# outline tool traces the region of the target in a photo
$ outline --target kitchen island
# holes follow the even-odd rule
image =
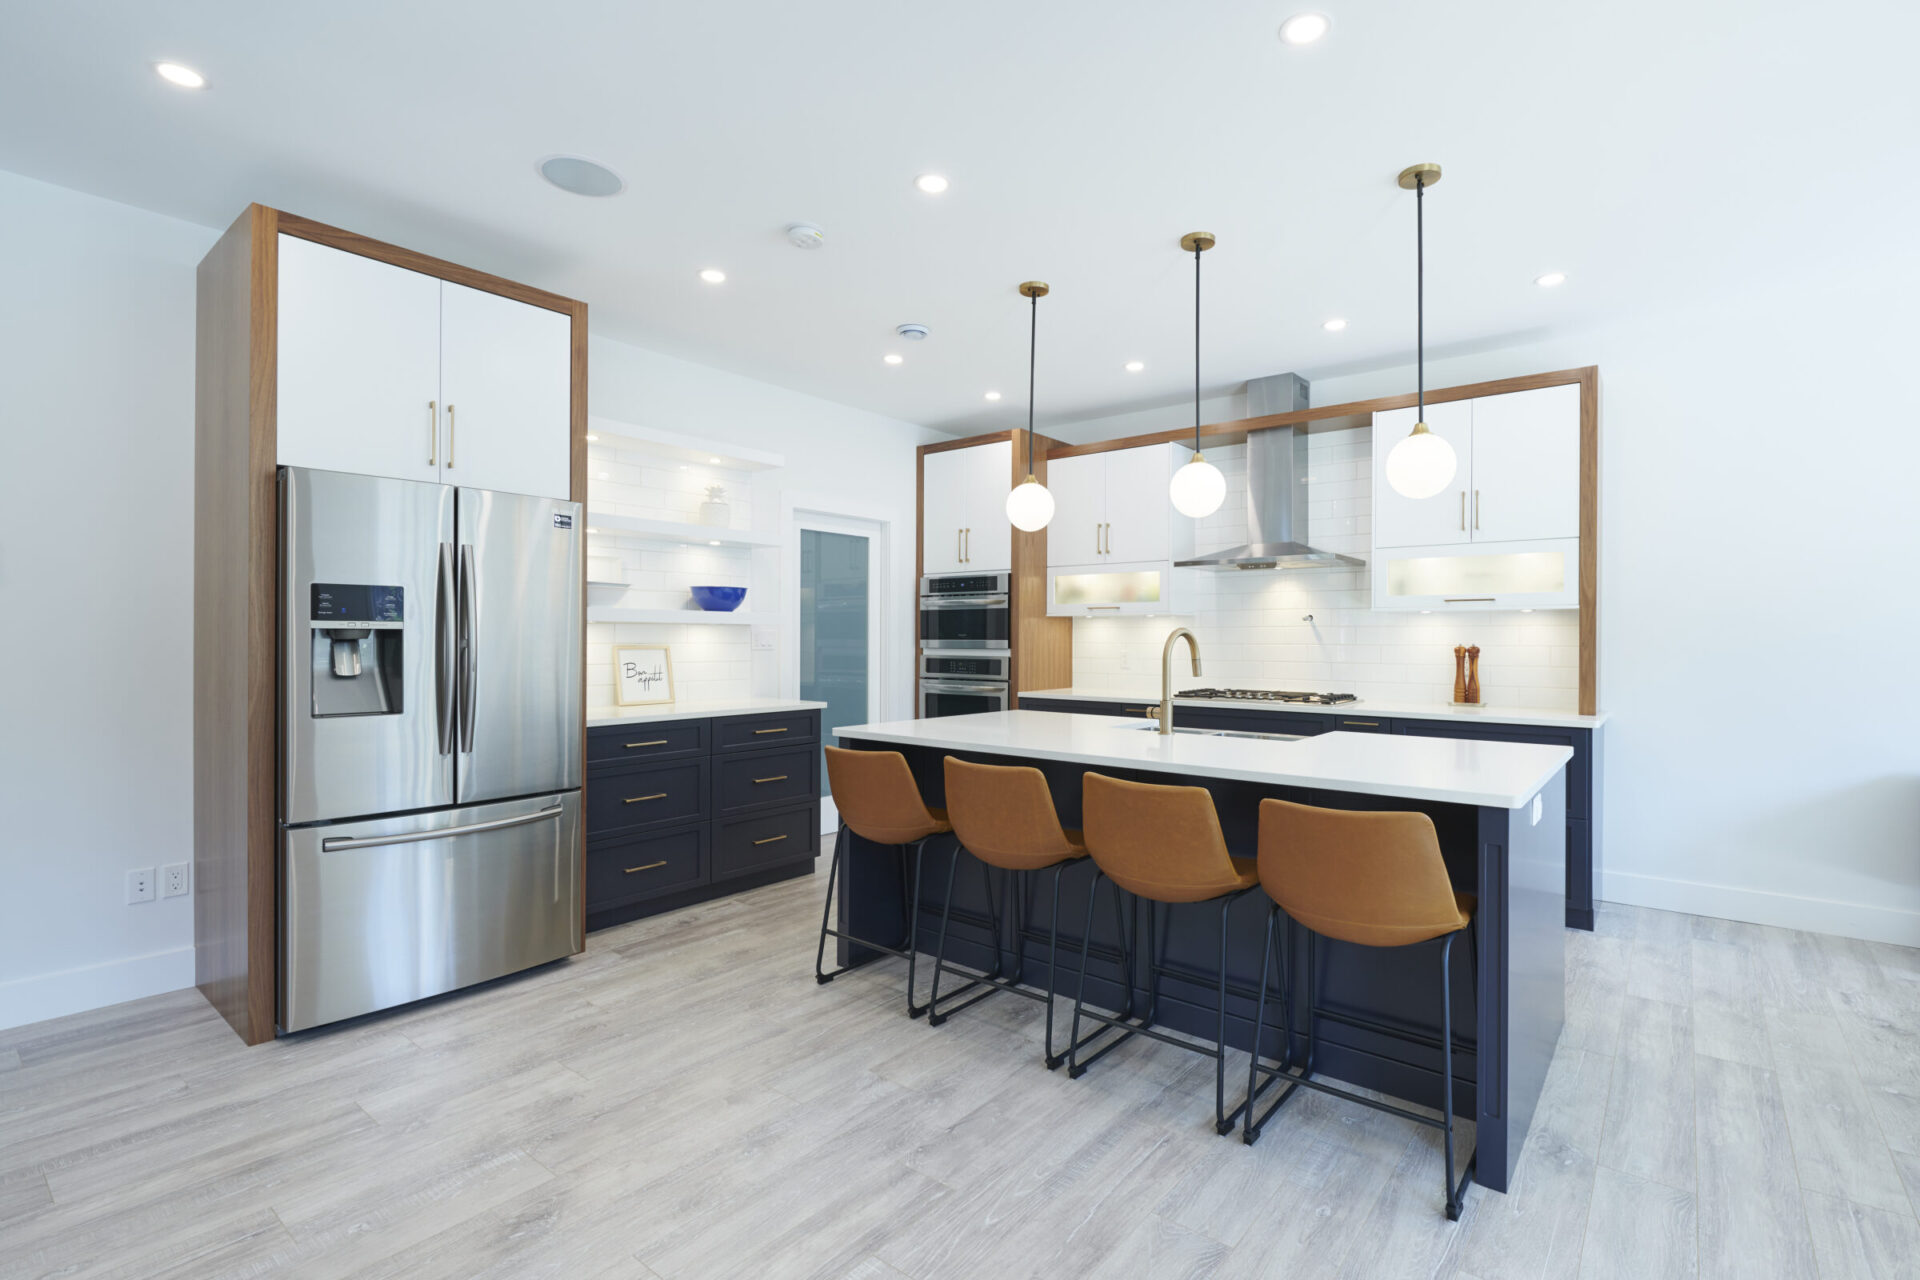
[[[1296,738],[1189,732],[1160,736],[1152,726],[1103,716],[1020,710],[837,728],[842,746],[903,752],[929,805],[944,804],[944,757],[1038,767],[1046,776],[1063,824],[1081,826],[1081,779],[1088,770],[1144,782],[1203,786],[1212,793],[1229,848],[1238,856],[1255,853],[1259,801],[1269,796],[1335,808],[1417,810],[1432,816],[1454,887],[1478,896],[1475,963],[1454,969],[1455,1044],[1442,1054],[1432,953],[1425,949],[1370,949],[1319,939],[1317,1001],[1322,1010],[1316,1074],[1438,1107],[1442,1069],[1452,1069],[1460,1112],[1476,1119],[1476,1181],[1504,1192],[1523,1144],[1560,1031],[1564,1008],[1565,814],[1568,747],[1341,732]],[[1163,959],[1193,976],[1169,976],[1160,989],[1158,1023],[1203,1037],[1213,1031],[1213,978],[1219,953],[1218,912],[1164,912]],[[842,925],[863,937],[886,940],[901,935],[903,895],[897,854],[842,831],[847,863],[838,891]],[[1236,903],[1230,924],[1228,1042],[1244,1051],[1254,1040],[1253,1004],[1267,900],[1256,892]],[[980,876],[958,876],[949,958],[979,970],[992,962]],[[1062,887],[1060,981],[1069,993],[1077,971],[1090,866],[1071,867]],[[1087,984],[1089,1002],[1115,1009],[1123,1003],[1114,930],[1095,919]],[[921,950],[930,952],[941,909],[948,841],[930,842],[919,901]],[[1296,930],[1289,972],[1296,1002],[1305,997],[1305,933]],[[1048,959],[1045,929],[1025,933],[1028,975],[1041,973]],[[1048,918],[1047,877],[1034,877],[1031,922]],[[1278,1017],[1270,1011],[1262,1052],[1279,1055]],[[880,954],[843,943],[841,962],[858,964]],[[1419,1044],[1381,1035],[1382,1025],[1426,1038]],[[1133,988],[1143,1001],[1147,992],[1137,949]],[[1295,1019],[1296,1048],[1305,1048],[1305,1027]]]

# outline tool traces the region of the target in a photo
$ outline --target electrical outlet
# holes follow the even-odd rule
[[[128,904],[134,904],[153,901],[155,897],[155,868],[133,868],[126,872],[126,900]]]
[[[191,881],[191,864],[186,862],[165,865],[161,870],[161,896],[166,897],[184,896],[189,892]]]

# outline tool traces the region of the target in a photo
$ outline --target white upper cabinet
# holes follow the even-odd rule
[[[571,315],[456,284],[441,284],[441,388],[444,418],[443,479],[464,486],[567,499],[570,491]]]
[[[1087,565],[1100,560],[1105,535],[1107,454],[1097,453],[1050,460],[1047,469],[1047,486],[1055,501],[1055,513],[1047,529],[1049,565]]]
[[[1427,406],[1427,425],[1454,445],[1459,465],[1452,484],[1433,497],[1413,501],[1395,493],[1385,479],[1386,456],[1414,425],[1413,408],[1376,413],[1373,420],[1373,549],[1371,581],[1375,609],[1572,608],[1578,604],[1580,386],[1567,384]]]
[[[1011,487],[1012,447],[1009,440],[925,454],[922,460],[922,562],[924,574],[965,572],[996,573],[1012,571],[1012,528],[1005,514],[1005,500]]]
[[[436,278],[283,234],[279,239],[277,408],[278,463],[413,480],[438,481],[440,465],[439,437],[441,281]]]
[[[277,460],[282,464],[461,485],[566,499],[571,489],[571,316],[284,234],[279,237],[278,313]]]
[[[1455,451],[1458,467],[1451,483],[1434,497],[1409,500],[1392,489],[1385,477],[1385,459],[1393,446],[1406,437],[1419,418],[1415,407],[1385,411],[1373,415],[1373,518],[1375,547],[1436,546],[1471,542],[1469,507],[1475,454],[1472,400],[1427,405],[1426,420],[1429,430],[1447,441]]]
[[[1169,492],[1175,450],[1168,446],[1149,446],[1108,452],[1105,481],[1106,519],[1105,553],[1108,559],[1126,562],[1162,561],[1169,558],[1169,522],[1184,519],[1172,508]]]
[[[1579,419],[1579,386],[1568,384],[1472,400],[1474,449],[1473,492],[1469,504],[1474,541],[1508,542],[1578,537]]]

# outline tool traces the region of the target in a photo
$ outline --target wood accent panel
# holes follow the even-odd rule
[[[277,991],[276,746],[276,637],[278,536],[274,407],[277,371],[277,213],[253,204],[216,243],[197,268],[196,353],[194,777],[195,951],[196,985],[246,1043],[255,1044],[273,1037]]]
[[[1200,427],[1202,445],[1211,439],[1243,435],[1248,431],[1290,425],[1312,425],[1333,418],[1367,417],[1377,412],[1417,405],[1418,395],[1407,394],[1209,424]],[[1549,386],[1582,383],[1596,368],[1591,366],[1427,391],[1426,402],[1437,403],[1529,390]],[[1158,444],[1190,441],[1195,432],[1190,426],[1111,440],[1077,445],[1059,445],[1049,450],[1048,458],[1062,458]]]
[[[1597,616],[1599,465],[1599,383],[1597,366],[1579,370],[1581,391],[1579,507],[1579,578],[1578,711],[1584,715],[1597,715]]]
[[[569,498],[584,508],[588,500],[588,451],[586,438],[589,414],[588,393],[589,336],[587,303],[575,301],[568,304],[571,317],[570,344],[570,463]],[[587,654],[587,603],[585,535],[583,531],[580,595],[580,638],[582,657],[579,703],[581,718],[581,813],[585,815],[588,795],[586,714]],[[587,911],[585,886],[587,822],[578,823],[579,882],[584,887],[581,896],[581,933],[583,951]]]
[[[279,231],[301,238],[546,309],[578,315],[582,304],[564,296],[506,279],[285,212],[277,212]]]
[[[1024,430],[1004,430],[998,432],[921,445],[917,450],[918,456],[967,448],[997,442],[1019,440],[1019,452],[1024,463]],[[1018,478],[1024,479],[1024,465]]]
[[[1072,683],[1072,619],[1047,615],[1048,530],[1029,532],[1013,529],[1010,633],[1012,640],[1009,680],[1015,707],[1020,689],[1064,688]],[[1013,445],[1011,487],[1024,481],[1026,473],[1027,432],[1023,428],[1010,433]],[[1047,480],[1047,451],[1058,442],[1035,433],[1033,438],[1034,474],[1043,485]]]

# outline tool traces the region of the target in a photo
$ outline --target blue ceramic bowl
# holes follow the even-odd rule
[[[694,601],[701,610],[728,612],[737,609],[746,594],[747,588],[730,586],[692,586],[690,590]]]

